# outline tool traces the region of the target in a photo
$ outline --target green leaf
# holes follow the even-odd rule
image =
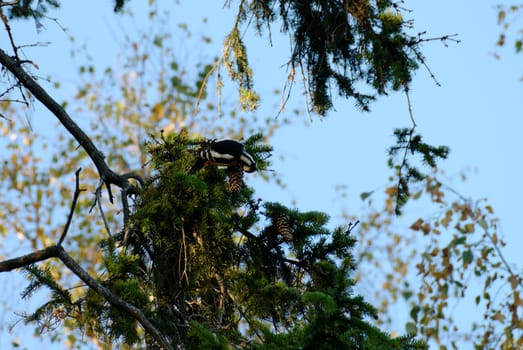
[[[414,335],[417,334],[417,327],[415,323],[409,322],[405,325],[406,333],[410,335]]]
[[[505,19],[506,15],[506,12],[504,10],[500,10],[498,13],[498,24],[502,23]]]
[[[462,253],[463,265],[465,266],[469,264],[473,261],[473,254],[470,248]]]
[[[374,191],[371,191],[367,192],[362,192],[360,195],[361,200],[363,201],[365,200],[372,195]]]
[[[516,40],[515,45],[516,52],[518,53],[522,50],[522,46],[523,42],[520,40]]]
[[[411,318],[415,321],[417,322],[418,320],[418,315],[421,309],[418,305],[414,305],[411,310],[410,313]]]
[[[454,239],[450,242],[449,246],[454,247],[458,245],[464,244],[466,241],[467,237],[466,236],[462,236]]]
[[[486,221],[482,219],[483,220],[479,220],[478,223],[478,225],[485,230],[489,229],[488,228],[488,225]]]

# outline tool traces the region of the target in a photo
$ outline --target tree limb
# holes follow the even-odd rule
[[[121,188],[130,188],[134,187],[129,184],[128,177],[118,174],[111,170],[104,160],[104,156],[84,131],[77,125],[60,104],[55,101],[22,67],[20,63],[17,59],[10,56],[0,48],[0,64],[15,76],[19,83],[32,93],[34,97],[44,105],[49,111],[53,113],[60,122],[83,148],[92,160],[96,167],[101,178],[105,183],[110,195],[110,199],[112,203],[112,196],[110,193],[110,185],[113,184]]]
[[[22,62],[16,57],[12,57],[0,48],[0,64],[8,70],[18,81],[24,87],[53,114],[89,155],[98,171],[101,180],[106,186],[112,203],[112,195],[110,189],[111,184],[118,186],[128,194],[136,193],[137,188],[129,183],[130,178],[138,179],[136,175],[132,174],[120,175],[111,170],[105,161],[102,153],[94,144],[87,134],[77,125],[60,104],[55,101],[21,66]],[[128,314],[140,323],[145,330],[153,336],[161,347],[167,350],[174,350],[168,339],[159,331],[140,309],[128,303],[113,293],[85,271],[61,246],[69,228],[74,210],[80,191],[78,181],[79,169],[76,173],[76,187],[70,212],[62,234],[57,245],[52,246],[26,255],[0,262],[0,272],[9,271],[54,257],[58,258],[76,275],[93,290],[105,298],[110,304]],[[142,183],[141,179],[137,180]]]
[[[69,269],[93,290],[105,298],[110,304],[128,314],[140,323],[146,331],[150,333],[156,340],[160,346],[166,350],[174,350],[174,348],[169,342],[140,309],[128,303],[112,292],[91,276],[64,250],[62,246],[56,245],[22,256],[0,262],[0,272],[6,272],[54,257],[60,259],[63,263]]]
[[[16,258],[5,260],[0,262],[0,272],[8,272],[13,270],[19,268],[38,262],[54,257],[59,257],[58,246],[55,245],[50,247],[33,252]]]

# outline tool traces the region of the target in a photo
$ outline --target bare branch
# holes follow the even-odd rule
[[[79,174],[81,170],[81,168],[79,168],[75,173],[76,182],[75,189],[72,202],[70,211],[68,216],[67,221],[61,236],[57,244],[59,246],[62,244],[69,229],[72,219],[76,205],[78,199],[81,192],[86,190],[79,188]]]
[[[414,132],[417,126],[416,122],[414,118],[410,97],[409,90],[407,86],[405,86],[404,90],[407,102],[408,111],[409,115],[412,125],[409,131],[409,138],[406,146],[404,152],[402,161],[398,169],[398,182],[396,186],[397,187],[396,196],[396,209],[395,207],[396,215],[400,213],[399,207],[401,192],[402,172],[407,164],[408,152],[412,143],[412,139],[414,134]]]
[[[127,188],[130,193],[134,186],[130,185],[127,177],[118,174],[111,170],[104,160],[104,156],[84,131],[77,125],[60,104],[55,101],[21,66],[20,62],[15,58],[11,57],[0,48],[0,63],[15,76],[19,83],[32,93],[34,97],[44,105],[49,111],[53,113],[60,122],[84,149],[92,160],[96,167],[101,178],[104,182],[109,192],[110,199],[112,203],[112,195],[110,192],[110,185],[113,184],[121,188]]]
[[[357,219],[354,223],[351,221],[349,222],[348,227],[345,232],[345,234],[350,235],[355,227],[361,222],[358,220]]]
[[[19,1],[17,0],[16,1],[6,2],[0,2],[0,7],[6,6],[10,6],[18,4]]]
[[[58,257],[59,255],[57,246],[52,246],[47,248],[30,253],[16,258],[5,260],[0,262],[0,272],[8,272],[18,268],[22,267],[54,257]]]
[[[100,179],[99,183],[95,190],[95,199],[89,211],[90,214],[96,205],[98,208],[105,228],[107,232],[109,237],[112,237],[109,226],[104,213],[101,202],[101,193],[104,183],[103,179]],[[121,191],[126,192],[126,189]]]
[[[9,24],[9,22],[7,18],[4,14],[0,5],[0,17],[4,25],[5,29],[7,33],[16,58],[18,58],[18,49],[14,42],[14,40],[11,32],[11,28]],[[2,2],[2,6],[7,6],[3,4]]]

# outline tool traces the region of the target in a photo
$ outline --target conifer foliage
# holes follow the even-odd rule
[[[239,190],[232,189],[228,180],[228,170],[210,164],[195,172],[191,171],[196,159],[191,149],[199,140],[190,139],[184,132],[153,140],[147,146],[151,159],[147,166],[153,167],[152,178],[145,182],[137,195],[121,234],[110,237],[99,246],[105,256],[97,282],[127,303],[139,309],[173,349],[409,349],[424,349],[425,345],[409,336],[393,338],[370,323],[377,311],[360,296],[354,295],[350,272],[356,268],[351,252],[356,240],[341,228],[327,230],[328,215],[318,212],[301,212],[276,203],[255,199],[253,189],[243,185]],[[90,336],[112,346],[121,345],[132,348],[160,348],[166,345],[158,343],[158,335],[149,334],[134,318],[93,288],[86,288],[83,296],[74,298],[45,271],[33,265],[26,269],[31,282],[24,295],[28,296],[42,285],[53,291],[51,299],[27,317],[26,321],[59,325],[65,320],[72,322]],[[247,151],[255,158],[259,170],[267,169],[271,148],[262,142],[262,135],[254,135],[244,142]]]
[[[350,273],[355,267],[351,252],[356,241],[341,228],[331,231],[326,228],[328,215],[318,212],[301,212],[279,204],[255,199],[253,189],[243,185],[239,191],[231,191],[227,178],[227,170],[208,165],[194,173],[190,171],[195,161],[195,155],[187,150],[198,140],[192,140],[182,133],[163,137],[148,144],[154,176],[146,183],[137,197],[125,230],[125,243],[116,244],[124,235],[110,239],[100,247],[106,254],[99,282],[121,298],[140,309],[170,342],[173,348],[194,349],[423,349],[424,345],[407,336],[393,339],[368,322],[377,315],[375,309],[361,297],[353,294]],[[112,343],[122,343],[136,347],[158,348],[155,338],[140,328],[138,323],[91,289],[87,289],[85,296],[74,301],[46,274],[33,267],[28,271],[33,280],[31,288],[44,284],[55,292],[46,307],[70,311],[62,317],[70,318],[90,334]],[[256,158],[258,169],[266,169],[268,164],[266,157],[271,148],[261,143],[262,135],[254,135],[245,142],[246,149]],[[35,313],[30,320],[37,320],[40,315]]]

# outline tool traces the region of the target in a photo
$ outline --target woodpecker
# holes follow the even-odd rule
[[[243,144],[237,141],[230,139],[223,139],[219,140],[214,139],[201,142],[200,147],[194,151],[198,158],[197,162],[194,167],[194,171],[202,168],[207,163],[211,163],[220,166],[228,167],[237,166],[241,166],[244,172],[251,173],[257,170],[255,161],[249,153],[245,151]]]

